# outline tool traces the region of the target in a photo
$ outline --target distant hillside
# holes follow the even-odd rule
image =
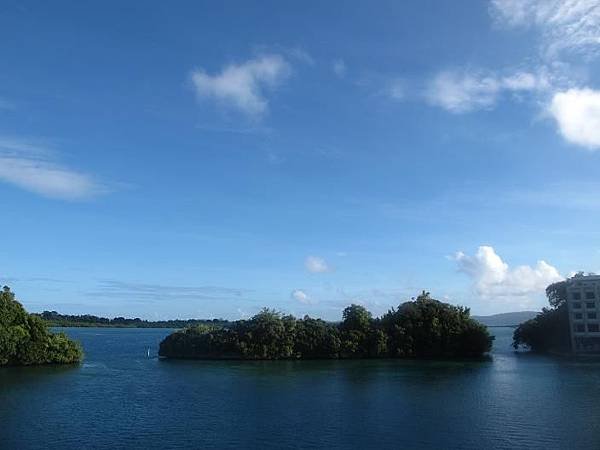
[[[520,311],[518,312],[514,312],[504,313],[486,316],[473,316],[473,320],[474,319],[487,326],[516,326],[536,316],[540,312],[534,311]]]

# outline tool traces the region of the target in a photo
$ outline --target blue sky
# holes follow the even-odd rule
[[[598,0],[399,2],[177,2],[101,3],[4,1],[0,7],[0,197],[2,201],[2,277],[28,309],[145,318],[246,317],[265,305],[296,314],[338,319],[345,304],[362,303],[378,315],[426,288],[437,298],[469,306],[476,315],[543,307],[543,286],[576,270],[600,271],[600,151],[600,8]]]

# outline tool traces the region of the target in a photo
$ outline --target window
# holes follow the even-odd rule
[[[590,319],[596,319],[597,317],[597,313],[595,312],[590,312],[587,314],[587,318]]]
[[[587,291],[585,294],[585,298],[588,300],[595,299],[595,293],[593,292]]]
[[[575,327],[574,326],[576,332],[584,332],[585,330],[585,328],[583,324],[576,324]]]
[[[582,319],[582,313],[576,313],[575,312],[574,317],[576,320],[581,319]]]
[[[588,332],[598,332],[600,331],[600,327],[599,324],[588,324]]]
[[[591,309],[595,308],[595,302],[586,302],[586,307],[587,309]]]
[[[581,309],[581,303],[579,302],[574,302],[572,305],[573,309]]]
[[[580,300],[581,298],[581,293],[579,292],[573,292],[572,295],[572,299],[575,300]]]

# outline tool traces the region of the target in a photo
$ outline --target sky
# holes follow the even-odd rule
[[[135,2],[38,2],[5,0],[0,3],[0,189],[1,213],[0,281],[11,286],[27,310],[146,318],[246,318],[267,306],[291,314],[338,320],[344,307],[357,302],[378,315],[427,289],[437,299],[470,307],[473,315],[539,309],[546,305],[544,287],[579,270],[600,272],[600,0],[387,1]]]

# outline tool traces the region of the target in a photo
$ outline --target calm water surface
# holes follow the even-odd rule
[[[162,361],[155,358],[159,341],[171,331],[163,329],[66,329],[70,336],[81,341],[87,354],[84,363],[75,367],[0,368],[0,449],[158,448],[300,448],[515,449],[600,449],[600,363],[568,361],[511,352],[510,346],[511,328],[492,328],[497,337],[491,360],[482,362],[354,361],[252,362]]]

